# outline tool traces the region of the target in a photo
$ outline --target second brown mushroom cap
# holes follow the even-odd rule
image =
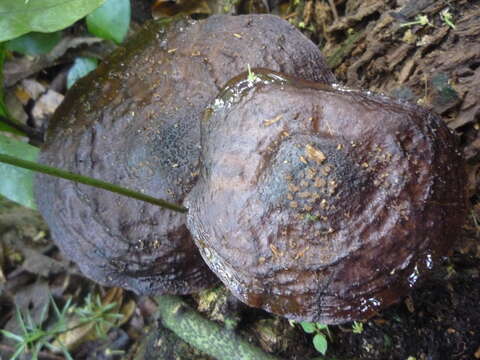
[[[268,70],[254,69],[253,74],[240,76],[229,83],[212,103],[202,123],[202,168],[199,182],[187,198],[189,228],[206,262],[232,292],[245,303],[292,319],[332,324],[367,318],[401,298],[450,246],[456,238],[465,216],[465,176],[463,163],[452,134],[438,117],[421,108],[378,95],[299,80]]]

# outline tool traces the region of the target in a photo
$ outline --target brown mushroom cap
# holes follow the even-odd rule
[[[267,66],[306,78],[321,81],[333,81],[333,76],[327,68],[317,47],[289,24],[276,16],[252,16],[239,17],[215,16],[203,21],[188,21],[152,22],[104,61],[96,70],[80,81],[71,89],[50,123],[46,144],[41,151],[40,162],[98,178],[180,204],[197,179],[199,148],[199,121],[204,108],[228,79],[252,66]],[[202,260],[185,225],[186,216],[90,187],[44,176],[37,176],[36,191],[39,208],[50,227],[55,241],[64,253],[76,262],[84,274],[102,284],[119,286],[141,293],[191,293],[212,284],[216,279]]]
[[[314,321],[330,324],[367,318],[400,298],[434,262],[437,257],[444,254],[456,238],[466,212],[464,165],[453,135],[438,117],[420,107],[399,102],[383,96],[297,80],[278,73],[256,69],[253,82],[244,76],[234,79],[213,102],[202,123],[202,167],[199,181],[187,197],[188,226],[206,262],[232,292],[243,302],[295,320]]]

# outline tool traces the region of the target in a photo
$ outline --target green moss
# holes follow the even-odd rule
[[[335,68],[340,65],[345,57],[349,55],[354,48],[356,44],[356,42],[360,39],[364,32],[355,32],[350,34],[349,34],[347,38],[343,43],[333,50],[333,51],[330,55],[326,54],[326,61],[330,68]]]

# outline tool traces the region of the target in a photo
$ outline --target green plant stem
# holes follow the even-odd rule
[[[162,199],[155,198],[135,191],[128,189],[100,180],[84,176],[45,165],[34,162],[28,161],[4,154],[0,154],[0,162],[23,168],[45,174],[69,180],[91,186],[99,188],[125,196],[143,201],[181,213],[185,213],[189,210],[182,206],[170,203]]]
[[[266,353],[259,348],[251,344],[233,331],[225,328],[213,322],[206,319],[189,306],[178,296],[163,295],[155,297],[158,305],[158,314],[163,325],[172,331],[179,337],[194,347],[219,360],[281,360],[277,357]]]
[[[52,360],[64,360],[66,359],[62,356],[58,356],[50,353],[49,352],[41,351],[40,353],[39,351],[38,357],[39,359]],[[15,348],[7,345],[0,344],[0,350],[13,354],[15,352]]]

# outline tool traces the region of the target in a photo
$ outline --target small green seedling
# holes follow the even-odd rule
[[[362,333],[364,329],[363,327],[363,323],[361,322],[354,321],[353,326],[352,324],[352,329],[353,333],[357,334],[361,334]]]
[[[327,351],[328,346],[327,335],[331,341],[331,335],[328,326],[324,324],[319,323],[305,322],[300,322],[301,326],[305,333],[311,334],[315,334],[313,338],[313,344],[316,350],[323,355],[325,355]]]
[[[247,64],[247,69],[248,73],[247,80],[252,83],[256,81],[258,78],[258,76],[253,72],[251,70],[250,64]]]
[[[107,338],[106,330],[115,325],[115,323],[123,318],[123,315],[115,312],[116,303],[114,302],[104,305],[99,295],[97,295],[93,300],[91,294],[89,293],[85,299],[85,304],[81,307],[72,307],[71,312],[78,316],[81,324],[94,323],[95,332],[98,338]]]
[[[418,15],[415,21],[404,23],[399,26],[402,27],[410,27],[415,25],[426,26],[426,25],[433,26],[433,24],[431,23],[426,15]]]
[[[56,320],[52,325],[47,327],[47,318],[50,304],[47,304],[43,309],[36,324],[28,310],[24,315],[17,306],[15,314],[17,323],[21,330],[20,334],[16,334],[6,330],[0,330],[0,332],[3,336],[16,342],[15,351],[9,360],[15,360],[23,354],[29,354],[32,360],[37,360],[42,349],[46,348],[53,351],[62,351],[66,359],[73,359],[67,349],[62,345],[58,348],[52,344],[56,335],[67,330],[67,322],[66,317],[71,305],[70,298],[66,303],[64,307],[60,310],[51,297],[51,303],[56,316]]]
[[[453,29],[455,29],[455,25],[453,21],[453,16],[450,12],[448,8],[445,8],[440,14],[441,19],[445,24]]]
[[[311,222],[318,221],[319,219],[318,217],[313,215],[309,213],[307,213],[304,218],[306,219],[304,220],[313,221]]]
[[[37,322],[34,321],[29,311],[24,314],[17,308],[15,313],[17,322],[21,330],[20,334],[16,334],[0,328],[0,334],[16,342],[13,355],[9,359],[14,360],[27,353],[32,360],[37,360],[42,350],[47,349],[56,352],[62,352],[67,360],[74,360],[66,347],[58,339],[58,335],[71,331],[78,327],[91,323],[95,325],[97,337],[106,337],[105,324],[113,325],[113,323],[123,317],[123,314],[113,313],[115,303],[103,305],[99,297],[92,301],[90,294],[85,300],[85,305],[81,307],[75,307],[69,298],[61,309],[57,305],[51,296],[50,301],[43,309]],[[72,327],[68,325],[73,313],[79,318],[78,324]],[[55,321],[48,321],[48,313],[51,308],[55,315]],[[58,346],[53,344],[57,338]]]

